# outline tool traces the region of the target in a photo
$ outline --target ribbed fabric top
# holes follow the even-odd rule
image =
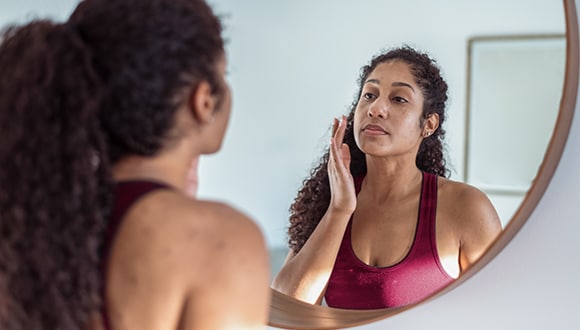
[[[352,217],[347,226],[327,288],[325,295],[326,302],[330,307],[350,309],[376,309],[402,306],[418,302],[442,288],[454,280],[446,272],[442,266],[437,252],[435,227],[436,221],[437,195],[437,176],[429,173],[424,172],[420,199],[419,212],[413,244],[405,258],[396,264],[386,267],[376,267],[368,265],[360,260],[355,254],[352,247],[351,236]],[[359,192],[363,177],[355,179],[356,192]]]

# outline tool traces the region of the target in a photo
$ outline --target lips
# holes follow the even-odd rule
[[[370,124],[365,126],[364,126],[362,130],[363,132],[371,134],[388,134],[388,133],[385,129],[378,125]]]

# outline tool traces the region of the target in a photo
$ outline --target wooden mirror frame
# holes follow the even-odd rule
[[[373,310],[344,310],[308,304],[289,297],[272,289],[272,299],[268,325],[284,329],[332,329],[353,327],[384,319],[412,308],[417,305],[436,298],[457,287],[480,270],[494,258],[507,245],[523,226],[532,213],[545,192],[558,165],[568,138],[575,109],[578,89],[579,49],[580,44],[575,0],[563,0],[566,25],[566,63],[563,92],[561,99],[559,112],[551,139],[537,174],[529,190],[511,220],[502,233],[478,262],[450,285],[419,303],[398,308]]]

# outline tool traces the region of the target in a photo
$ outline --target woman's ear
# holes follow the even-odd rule
[[[215,102],[215,98],[212,94],[212,89],[210,85],[207,81],[202,81],[193,89],[189,98],[189,107],[191,110],[193,117],[201,124],[205,124],[213,122],[214,118]]]
[[[437,129],[439,126],[439,115],[436,113],[431,113],[425,120],[425,124],[423,130],[423,137],[427,137],[434,133]]]

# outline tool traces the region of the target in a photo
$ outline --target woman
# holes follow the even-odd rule
[[[497,213],[485,195],[473,187],[447,179],[442,145],[447,85],[441,77],[440,71],[428,55],[405,46],[377,56],[362,70],[358,95],[347,118],[335,119],[329,149],[300,190],[292,206],[289,231],[290,252],[284,265],[273,281],[273,288],[298,299],[312,303],[321,303],[323,296],[331,308],[370,309],[402,306],[418,302],[447,285],[477,261],[501,230]]]
[[[6,30],[0,50],[0,121],[2,136],[0,147],[0,329],[189,329],[264,328],[269,298],[269,265],[263,237],[254,222],[246,216],[224,204],[197,200],[188,191],[188,173],[200,154],[214,153],[220,149],[229,118],[231,105],[230,92],[224,76],[226,64],[220,23],[204,0],[85,0],[79,4],[67,22],[36,21]]]

